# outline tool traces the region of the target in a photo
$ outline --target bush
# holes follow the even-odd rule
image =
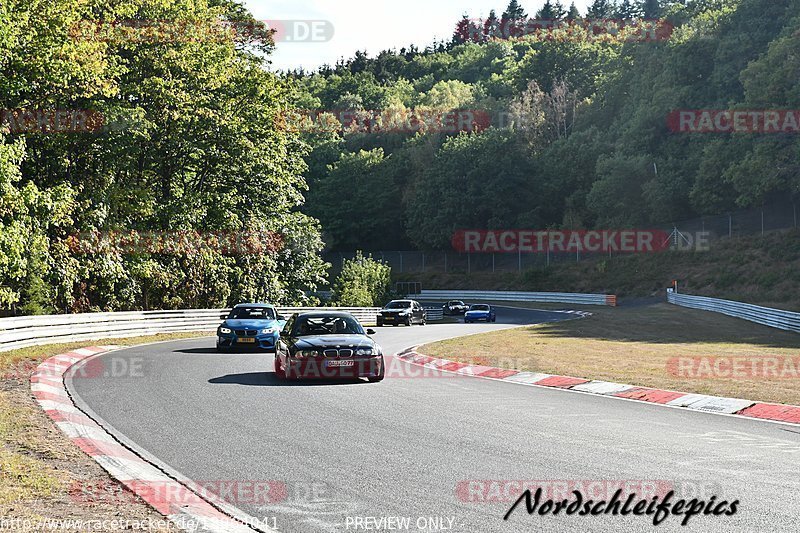
[[[332,301],[335,305],[349,307],[362,307],[381,306],[390,297],[391,267],[379,261],[374,260],[371,255],[365,258],[359,250],[354,259],[344,261],[342,271],[335,281],[332,288]]]

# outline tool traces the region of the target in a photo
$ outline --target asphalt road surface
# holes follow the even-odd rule
[[[792,427],[510,383],[420,371],[393,357],[388,379],[375,385],[362,381],[281,383],[274,377],[271,354],[217,354],[213,339],[204,338],[135,347],[101,356],[105,364],[119,375],[76,378],[68,384],[78,403],[89,407],[108,429],[135,444],[187,478],[203,483],[267,481],[284,488],[282,496],[265,498],[246,493],[228,497],[232,504],[243,512],[283,532],[405,531],[417,532],[620,531],[800,531],[800,431]],[[512,505],[514,492],[502,492],[518,481],[551,488],[544,497],[572,496],[563,492],[577,487],[604,499],[619,486],[642,487],[642,496],[674,489],[678,497],[741,501],[734,516],[696,516],[683,528],[678,517],[669,517],[657,528],[649,516],[577,516],[528,514],[522,504],[506,522],[502,518]],[[375,336],[388,354],[426,342],[523,324],[563,319],[566,315],[548,312],[499,308],[497,324],[451,324],[380,328]]]

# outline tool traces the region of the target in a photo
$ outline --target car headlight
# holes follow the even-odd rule
[[[355,350],[355,355],[360,356],[369,356],[373,355],[373,349],[371,348],[359,348]]]
[[[302,351],[295,352],[294,357],[299,359],[306,358],[315,357],[317,356],[317,352],[313,350],[302,350]]]
[[[271,327],[269,328],[268,328],[261,330],[261,334],[271,334],[275,332],[277,328]]]
[[[219,330],[220,333],[225,334],[229,334],[233,331],[232,330],[226,327],[220,327]]]

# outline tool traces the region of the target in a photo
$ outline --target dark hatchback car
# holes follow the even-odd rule
[[[425,326],[427,321],[427,313],[423,307],[415,300],[393,300],[380,310],[377,316],[377,326],[390,325],[396,326],[402,324],[408,326],[416,323]]]
[[[443,315],[464,315],[468,310],[470,307],[460,300],[451,300],[442,306]]]
[[[280,335],[275,357],[275,373],[279,379],[316,378],[367,378],[371,383],[384,380],[385,364],[381,347],[369,335],[375,331],[364,329],[355,317],[346,312],[307,312],[293,315],[287,322]]]

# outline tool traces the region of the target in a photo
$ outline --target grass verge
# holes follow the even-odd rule
[[[555,292],[599,293],[614,294],[624,297],[663,296],[673,280],[679,281],[681,292],[746,302],[800,312],[800,229],[742,238],[724,239],[714,243],[710,250],[689,252],[674,251],[583,259],[579,262],[559,262],[547,267],[532,268],[522,272],[415,272],[393,273],[393,281],[420,282],[423,289],[472,290],[499,290]]]
[[[144,503],[131,495],[120,497],[122,490],[95,462],[76,447],[58,430],[41,410],[30,393],[30,376],[38,364],[51,356],[94,344],[127,346],[151,342],[174,340],[209,335],[205,333],[186,333],[87,341],[26,348],[0,353],[0,515],[5,519],[31,520],[34,528],[43,521],[53,519],[96,520],[162,520],[161,516]],[[155,531],[176,531],[171,526]],[[96,487],[103,487],[102,493],[97,492]],[[95,487],[88,493],[85,487]]]
[[[680,373],[670,366],[670,360],[677,357],[761,358],[779,356],[798,358],[800,354],[800,336],[794,334],[714,313],[683,308],[666,304],[659,304],[644,307],[628,308],[586,308],[595,314],[590,318],[507,330],[442,341],[420,347],[420,353],[462,362],[474,362],[507,368],[610,381],[657,388],[788,404],[800,404],[800,380],[795,373],[794,379],[770,377],[710,377],[707,372]]]

